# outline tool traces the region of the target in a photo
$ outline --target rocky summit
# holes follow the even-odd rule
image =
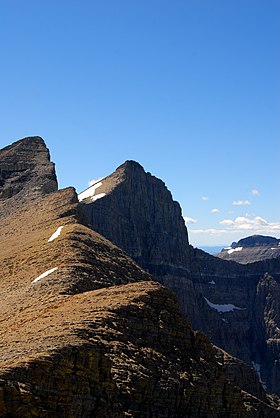
[[[279,398],[267,393],[253,368],[213,344],[202,332],[193,330],[187,316],[182,314],[175,294],[156,280],[149,272],[163,278],[169,286],[174,276],[175,288],[186,281],[187,285],[182,290],[186,301],[195,296],[190,312],[199,312],[201,299],[196,284],[203,271],[203,257],[190,247],[178,204],[174,203],[165,185],[133,162],[126,163],[114,174],[94,185],[78,197],[73,188],[58,190],[55,171],[45,144],[41,137],[23,139],[0,151],[1,184],[0,211],[1,320],[0,417],[76,417],[117,418],[167,417],[280,417]],[[260,311],[269,318],[270,326],[265,328],[273,340],[279,313],[273,307],[275,303],[277,282],[273,276],[266,276],[261,283],[257,282]],[[115,220],[105,227],[114,235],[110,239],[97,231],[105,224],[110,213]],[[224,272],[221,280],[229,280],[230,286],[241,285],[240,279]],[[142,219],[142,210],[147,222],[130,250]],[[117,241],[122,239],[126,244],[125,253]],[[277,346],[272,344],[271,357],[276,356]],[[100,228],[94,228],[95,209]],[[213,281],[216,266],[209,269]],[[173,225],[168,224],[170,215],[174,216]],[[151,233],[150,241],[145,245],[149,229]],[[139,265],[145,256],[145,269]],[[210,258],[224,265],[226,261]]]

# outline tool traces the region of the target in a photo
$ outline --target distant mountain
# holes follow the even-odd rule
[[[242,246],[245,247],[269,246],[276,246],[280,244],[280,239],[275,238],[275,237],[259,235],[254,235],[241,239],[236,243],[237,242],[232,243],[231,246],[233,248]]]
[[[230,247],[225,248],[216,256],[225,260],[232,260],[244,264],[252,263],[258,261],[270,259],[279,258],[280,260],[280,239],[274,238],[276,237],[257,235],[252,235],[254,236],[249,236],[242,239],[237,242],[233,242]]]

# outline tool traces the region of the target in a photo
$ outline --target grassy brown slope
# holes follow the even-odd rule
[[[46,308],[36,317],[32,311],[14,320],[10,333],[2,336],[6,359],[0,374],[3,396],[8,402],[0,404],[0,412],[5,416],[6,410],[17,417],[54,417],[126,417],[241,417],[278,416],[277,411],[231,385],[225,377],[223,366],[217,362],[211,344],[202,334],[192,332],[188,321],[180,316],[176,300],[167,289],[155,282],[140,282],[68,296],[62,301]],[[12,347],[17,347],[22,356],[16,360]]]
[[[38,309],[51,301],[60,300],[63,294],[76,293],[107,286],[138,280],[150,280],[150,276],[142,270],[123,252],[100,235],[78,223],[78,205],[76,195],[73,189],[66,189],[38,199],[19,208],[9,216],[0,219],[0,241],[1,299],[0,312],[2,323],[17,312],[23,309]],[[35,283],[31,283],[34,279],[52,268],[57,268],[55,272]],[[60,236],[51,242],[47,241],[59,226],[63,226]]]

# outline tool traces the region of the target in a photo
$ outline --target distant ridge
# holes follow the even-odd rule
[[[280,239],[270,236],[257,235],[253,235],[241,239],[237,242],[233,242],[230,247],[224,248],[217,256],[222,259],[235,261],[242,264],[246,264],[255,262],[265,260],[280,258]]]

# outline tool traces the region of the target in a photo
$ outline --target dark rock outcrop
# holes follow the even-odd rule
[[[269,272],[276,282],[280,281],[280,264],[278,259],[269,260],[245,266],[233,262],[221,260],[200,250],[193,249],[188,242],[187,231],[177,202],[173,202],[171,195],[162,181],[145,172],[139,164],[129,161],[118,168],[115,173],[105,178],[98,183],[99,200],[94,195],[83,198],[85,194],[80,194],[81,208],[88,222],[93,228],[125,250],[134,260],[158,280],[176,293],[183,313],[190,318],[195,329],[199,329],[205,332],[213,342],[233,355],[247,362],[250,366],[261,363],[261,376],[267,376],[266,383],[268,390],[280,393],[280,383],[276,384],[276,379],[270,379],[268,371],[272,366],[272,358],[269,353],[269,341],[263,316],[255,314],[258,309],[257,288],[265,273]]]
[[[0,199],[9,198],[21,192],[21,198],[23,198],[23,193],[30,193],[38,195],[41,194],[43,195],[57,190],[57,181],[54,166],[50,161],[50,155],[42,138],[38,137],[28,137],[4,148],[0,152]]]
[[[147,173],[143,169],[137,162],[127,161],[117,169],[115,173],[103,180],[98,188],[98,193],[106,193],[103,198],[97,200],[93,212],[90,205],[84,205],[83,209],[87,220],[96,230],[102,230],[104,236],[125,250],[136,262],[140,262],[144,268],[152,273],[159,270],[164,274],[171,272],[180,274],[183,270],[184,275],[189,274],[190,266],[188,235],[181,213],[181,209],[178,203],[173,201],[171,194],[162,181]],[[90,197],[82,201],[88,203],[92,202]],[[169,223],[171,218],[173,222]]]

